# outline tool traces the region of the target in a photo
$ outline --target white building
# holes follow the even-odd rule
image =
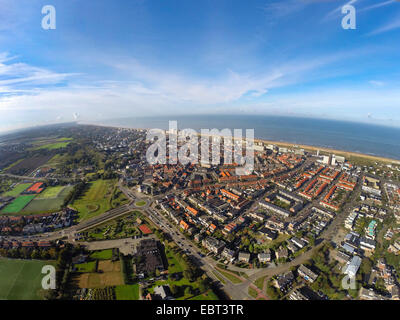
[[[359,256],[354,256],[350,262],[344,267],[344,271],[343,273],[348,275],[352,278],[355,277],[361,264],[362,260]]]

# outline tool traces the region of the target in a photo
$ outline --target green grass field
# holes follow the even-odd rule
[[[133,284],[135,285],[126,285],[116,286],[115,290],[116,294],[116,299],[119,300],[139,300],[139,285],[137,284]]]
[[[73,186],[60,187],[51,187],[46,189],[43,193],[38,196],[25,207],[20,213],[23,214],[36,214],[41,213],[54,212],[60,210],[64,202],[65,197],[69,194],[73,187]],[[56,197],[52,196],[56,195]]]
[[[89,219],[105,212],[112,209],[111,200],[116,183],[116,179],[112,180],[97,180],[90,183],[89,189],[85,193],[85,194],[78,199],[74,201],[72,205],[79,213],[79,221],[83,221]]]
[[[57,154],[47,162],[45,166],[54,167],[56,167],[62,164],[65,157],[65,155],[59,153]]]
[[[2,259],[0,257],[0,300],[42,300],[40,293],[41,291],[41,283],[42,279],[45,275],[41,273],[42,268],[44,265],[55,264],[52,262],[40,261],[20,260]]]
[[[60,209],[64,202],[62,198],[56,198],[54,199],[35,199],[28,204],[28,205],[19,213],[28,215],[29,214],[36,214],[43,213],[52,212],[60,210]]]
[[[193,297],[187,300],[219,300],[219,299],[215,293],[211,290],[210,289],[207,293],[201,294],[197,296]]]
[[[238,284],[243,282],[235,276],[230,273],[226,271],[223,271],[219,269],[217,271],[220,273],[226,278],[234,284]]]
[[[263,277],[257,279],[254,283],[260,290],[262,290],[264,285],[264,281],[266,277],[267,276],[263,276]]]
[[[257,298],[258,294],[258,293],[254,288],[250,287],[249,286],[248,291],[249,295],[254,298]]]
[[[185,268],[185,264],[182,260],[182,265],[181,263],[173,252],[172,250],[166,250],[165,253],[168,260],[168,273],[171,274],[176,273],[183,272]]]
[[[16,197],[19,195],[29,187],[33,184],[30,183],[27,183],[23,184],[19,184],[15,186],[12,190],[4,193],[3,194],[2,196],[7,197],[7,196]]]
[[[43,139],[36,141],[32,144],[35,146],[29,150],[43,150],[41,149],[54,150],[64,148],[74,139],[70,138],[60,138],[58,139]]]
[[[103,260],[111,260],[112,258],[112,249],[107,249],[105,250],[97,251],[93,252],[90,256],[92,259]]]
[[[139,201],[135,203],[135,205],[140,207],[143,206],[144,206],[148,203],[145,201]]]
[[[66,186],[58,186],[54,187],[50,187],[46,188],[46,190],[39,195],[38,195],[37,199],[43,199],[56,198],[61,192],[65,187]]]
[[[75,267],[76,267],[78,272],[86,273],[90,273],[95,271],[96,262],[95,261],[92,261],[88,262],[80,264],[76,264]]]
[[[40,147],[33,148],[32,150],[43,150],[41,149],[54,150],[64,148],[71,142],[58,142],[56,143],[52,143],[40,146]]]
[[[18,213],[26,207],[36,196],[34,195],[23,195],[25,196],[20,196],[12,201],[10,204],[5,207],[2,211],[3,214]]]

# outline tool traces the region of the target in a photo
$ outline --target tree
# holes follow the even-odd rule
[[[185,294],[185,295],[189,296],[187,295],[192,295],[193,293],[192,287],[188,286],[189,287],[186,287],[184,292]]]
[[[276,288],[271,285],[268,285],[266,291],[266,292],[268,296],[269,297],[273,300],[277,300],[281,297],[280,296]]]
[[[170,286],[170,290],[173,296],[176,296],[178,293],[179,289],[177,285],[173,284]]]
[[[31,255],[31,259],[40,259],[40,255],[39,251],[35,249],[36,250],[33,250]]]
[[[252,253],[254,252],[254,248],[253,244],[250,244],[249,247],[249,252]]]
[[[203,279],[205,280],[201,280],[199,284],[199,288],[200,292],[204,292],[208,290],[209,290],[210,286],[209,280],[207,279]]]

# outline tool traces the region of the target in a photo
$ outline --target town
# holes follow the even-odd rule
[[[398,300],[400,291],[400,164],[395,161],[384,161],[291,145],[254,140],[254,166],[249,174],[237,174],[238,163],[200,161],[201,154],[193,163],[150,164],[145,154],[153,142],[147,139],[147,130],[114,128],[88,125],[67,124],[34,129],[27,133],[9,137],[0,143],[0,251],[1,261],[11,270],[18,267],[18,258],[33,264],[31,269],[39,268],[47,261],[53,261],[59,276],[57,289],[41,293],[44,299],[115,300],[193,299],[200,300],[234,299],[275,300]],[[218,156],[222,159],[231,144],[220,138]],[[8,288],[0,291],[0,298],[10,298],[3,292],[12,292],[16,298],[19,293]],[[242,152],[246,155],[246,137],[234,142],[243,145]],[[200,142],[206,140],[211,155],[210,136],[202,136]],[[344,279],[354,279],[350,287],[344,285]],[[167,146],[171,132],[167,132],[166,141]],[[33,287],[31,295],[36,295],[37,288]],[[170,158],[167,147],[165,157]]]

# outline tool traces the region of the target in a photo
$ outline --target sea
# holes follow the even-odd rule
[[[188,116],[166,116],[136,117],[104,121],[100,124],[110,126],[147,129],[151,128],[168,129],[170,120],[177,120],[179,129],[191,128],[199,132],[202,129],[242,129],[245,137],[245,129],[254,129],[255,138],[281,142],[285,142],[346,151],[400,160],[400,128],[378,125],[344,121],[309,118],[278,116],[232,115],[192,115]]]

